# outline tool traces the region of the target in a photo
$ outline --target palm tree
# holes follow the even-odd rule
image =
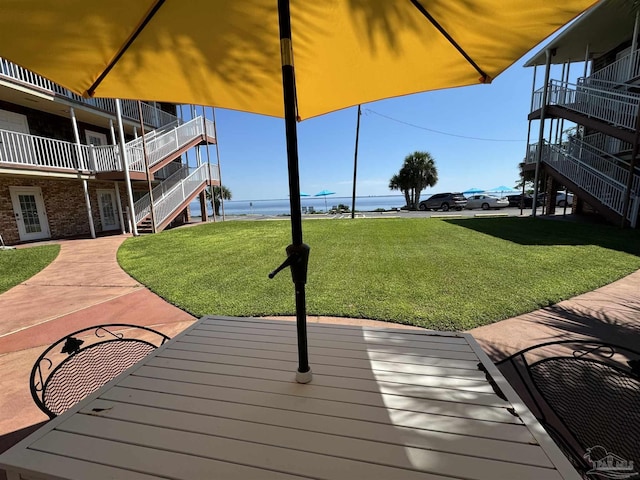
[[[218,186],[213,186],[206,190],[206,195],[208,199],[211,199],[211,189],[213,189],[214,194],[213,201],[213,205],[216,215],[219,216],[220,212],[221,199],[226,200],[231,200],[232,194],[230,190],[224,185]]]
[[[421,191],[428,187],[433,187],[437,182],[437,171],[434,160],[429,152],[416,151],[404,158],[404,162],[399,172],[392,177],[389,184],[390,190],[399,190],[404,194],[408,209],[415,210],[419,204]]]

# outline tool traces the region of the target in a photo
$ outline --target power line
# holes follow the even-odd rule
[[[518,139],[501,139],[485,138],[461,135],[437,130],[421,126],[401,120],[379,113],[370,109],[364,109],[365,113],[371,113],[392,121],[419,129],[443,135],[459,138],[482,141],[501,142],[523,142],[526,140]]]

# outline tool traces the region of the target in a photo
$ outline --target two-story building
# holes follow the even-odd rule
[[[577,20],[530,59],[525,66],[534,68],[534,84],[532,96],[529,130],[531,140],[525,159],[525,168],[537,171],[537,177],[547,193],[547,211],[551,214],[555,210],[556,191],[567,189],[575,195],[572,207],[575,213],[595,212],[613,223],[637,228],[640,205],[640,166],[637,160],[640,137],[640,56],[638,41],[640,22],[639,7],[636,2],[625,0],[604,0]],[[541,72],[545,76],[541,86],[537,88],[535,76]]]
[[[197,166],[189,167],[185,154],[188,150],[215,142],[215,126],[211,120],[191,114],[186,122],[175,105],[110,99],[85,99],[54,83],[0,57],[0,234],[7,245],[28,241],[97,235],[111,231],[147,232],[159,231],[173,223],[188,220],[189,202],[199,196],[205,221],[206,214],[204,189],[209,185],[219,185],[219,168],[202,160],[204,155],[197,155]]]

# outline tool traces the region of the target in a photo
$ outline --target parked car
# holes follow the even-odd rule
[[[557,192],[556,197],[556,206],[559,207],[564,207],[566,203],[566,207],[571,207],[573,203],[573,194],[569,193],[565,195],[565,192]]]
[[[513,195],[507,195],[506,197],[509,203],[509,207],[531,208],[533,204],[533,196],[529,194],[525,194],[524,197],[520,194]],[[541,206],[543,203],[543,198],[540,194],[537,199],[537,206]]]
[[[467,203],[465,208],[470,209],[481,208],[484,210],[494,209],[505,208],[509,206],[509,202],[507,199],[485,194],[476,194],[478,195],[473,195],[467,198]]]
[[[556,192],[556,207],[560,207],[563,208],[565,205],[565,191]],[[542,191],[538,196],[541,205],[542,204],[546,203],[547,193]],[[573,203],[573,194],[569,193],[566,196],[566,200],[567,207],[571,207]]]
[[[427,199],[420,202],[419,205],[419,209],[423,211],[430,210],[439,210],[448,211],[453,208],[459,211],[463,209],[467,204],[467,200],[462,193],[439,193],[433,195]]]

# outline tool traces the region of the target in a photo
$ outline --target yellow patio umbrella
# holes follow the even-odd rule
[[[311,377],[306,351],[305,294],[308,248],[303,244],[299,188],[296,121],[375,100],[431,90],[490,82],[532,47],[592,5],[593,0],[275,0],[0,0],[0,55],[83,95],[207,105],[285,118],[292,220],[292,244],[286,248],[295,286],[299,350],[298,381],[309,381]]]

